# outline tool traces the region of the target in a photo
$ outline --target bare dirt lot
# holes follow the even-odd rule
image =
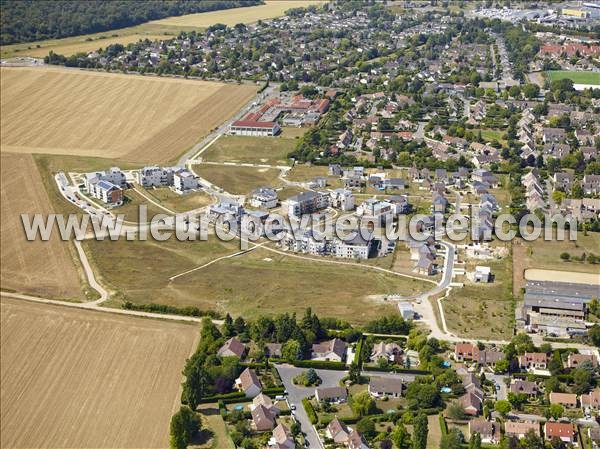
[[[49,199],[32,156],[28,154],[1,153],[1,190],[1,218],[0,234],[1,256],[1,276],[2,288],[47,297],[70,299],[83,299],[80,278],[69,248],[70,243],[61,241],[55,233],[48,242],[26,240],[21,221],[20,214],[25,213],[30,214],[41,213],[45,216],[52,211],[49,204]]]
[[[168,448],[169,420],[178,405],[182,369],[197,340],[197,326],[112,315],[100,312],[85,311],[8,299],[1,299],[1,413],[2,425],[1,446],[7,448]]]
[[[166,163],[171,161],[232,115],[255,94],[257,87],[250,85],[238,85],[169,78],[148,77],[54,68],[3,68],[1,72],[1,131],[2,151],[93,156],[139,162]]]

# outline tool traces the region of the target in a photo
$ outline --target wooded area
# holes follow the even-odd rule
[[[215,1],[197,0],[152,0],[143,2],[124,0],[66,0],[42,2],[31,0],[8,0],[2,2],[1,27],[0,41],[1,45],[55,38],[60,38],[123,28],[167,17],[241,7],[253,6],[261,3],[261,0],[219,0]]]

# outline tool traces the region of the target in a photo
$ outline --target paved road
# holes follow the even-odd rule
[[[496,390],[497,400],[507,400],[508,396],[508,388],[505,382],[505,380],[510,377],[507,375],[490,374],[486,373],[486,378],[492,379],[496,384],[500,386],[500,390]]]
[[[302,399],[314,395],[315,387],[307,387],[297,386],[292,383],[292,378],[307,370],[289,365],[275,365],[283,382],[284,386],[288,393],[288,402],[297,406],[295,415],[305,435],[311,449],[322,449],[323,446],[313,425],[311,424],[302,404]],[[321,387],[330,387],[339,386],[339,382],[347,373],[346,371],[328,370],[315,370],[322,381]]]

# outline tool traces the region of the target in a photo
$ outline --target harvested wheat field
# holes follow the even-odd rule
[[[48,242],[26,240],[20,215],[22,213],[32,214],[41,213],[45,216],[50,212],[49,199],[32,156],[28,154],[1,153],[1,187],[0,191],[1,221],[0,230],[1,264],[0,270],[2,288],[47,297],[70,299],[83,299],[80,278],[69,248],[70,243],[61,241],[56,233]]]
[[[212,129],[228,119],[253,97],[256,91],[256,86],[228,84],[171,78],[150,77],[53,68],[2,68],[1,73],[1,151],[105,157],[141,163],[168,163],[195,144]]]
[[[302,7],[306,7],[312,5],[320,5],[326,2],[322,0],[267,0],[264,5],[253,6],[241,8],[237,8],[171,17],[151,22],[151,24],[185,27],[192,27],[205,28],[214,24],[221,23],[229,26],[233,26],[239,23],[251,23],[284,15],[285,11],[293,8]]]
[[[182,366],[197,342],[198,332],[197,326],[132,317],[118,316],[102,312],[86,311],[4,298],[0,299],[1,315],[1,415],[2,425],[1,448],[168,448],[169,423],[171,415],[178,408]]]

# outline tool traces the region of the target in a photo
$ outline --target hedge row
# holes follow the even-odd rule
[[[447,435],[448,431],[448,429],[446,421],[443,415],[441,413],[439,416],[439,422],[442,436],[443,436]]]
[[[221,400],[224,401],[232,399],[238,400],[247,398],[243,392],[231,392],[233,393],[228,393],[209,396],[202,398],[198,403],[210,403],[217,402]]]
[[[185,316],[202,317],[209,317],[217,319],[222,319],[223,317],[220,313],[210,310],[203,310],[193,306],[185,307],[178,307],[161,304],[137,304],[127,301],[121,305],[123,309],[140,311],[163,314],[181,315]]]
[[[406,368],[390,367],[385,368],[376,366],[369,366],[365,365],[362,370],[368,371],[385,372],[400,373],[420,375],[428,375],[432,372],[426,370],[422,370]]]
[[[340,362],[328,361],[306,360],[297,360],[292,363],[296,367],[306,368],[321,369],[339,370],[344,371],[348,369],[348,368],[344,363]]]
[[[304,398],[303,400],[302,398],[302,403],[311,423],[315,426],[318,422],[318,418],[312,405],[308,398]]]

